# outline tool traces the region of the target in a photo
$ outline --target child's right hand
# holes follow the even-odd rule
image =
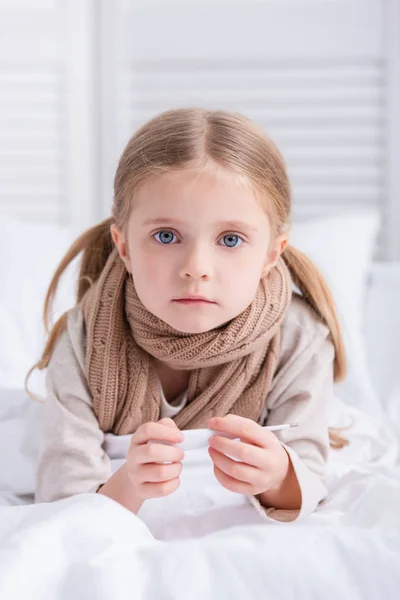
[[[172,419],[164,418],[156,422],[147,422],[140,426],[132,436],[126,460],[126,469],[135,494],[141,500],[169,495],[179,487],[180,483],[179,477],[182,470],[182,461],[184,454],[182,450],[173,446],[163,444],[162,442],[178,443],[183,441],[183,435]],[[160,441],[161,443],[146,443],[150,440]],[[172,464],[158,464],[169,460]]]

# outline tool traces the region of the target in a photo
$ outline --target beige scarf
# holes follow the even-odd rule
[[[190,334],[177,331],[147,310],[137,296],[132,278],[128,273],[115,248],[100,277],[81,299],[86,328],[86,374],[96,416],[103,431],[120,435],[133,433],[142,423],[160,420],[161,386],[151,357],[155,357],[174,369],[190,370],[187,405],[173,418],[180,429],[207,427],[207,421],[212,416],[222,416],[232,413],[259,421],[279,358],[280,327],[291,300],[292,283],[288,269],[282,259],[259,284],[255,298],[248,308],[225,325],[204,333]]]

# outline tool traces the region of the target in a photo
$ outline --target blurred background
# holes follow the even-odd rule
[[[276,142],[286,159],[293,190],[293,243],[315,259],[334,290],[348,345],[350,375],[342,396],[373,413],[383,409],[394,419],[400,414],[399,342],[400,334],[400,88],[400,0],[291,0],[163,2],[159,0],[0,0],[0,331],[3,343],[0,352],[0,387],[21,388],[25,372],[38,357],[42,344],[41,307],[52,272],[75,235],[110,214],[113,178],[118,159],[129,137],[141,123],[164,109],[182,106],[199,106],[239,111],[254,119]],[[73,272],[60,292],[59,312],[73,304]]]

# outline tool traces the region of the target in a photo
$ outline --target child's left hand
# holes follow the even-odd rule
[[[209,440],[209,453],[214,465],[214,474],[221,485],[232,492],[249,495],[256,495],[271,490],[277,490],[282,485],[289,471],[290,461],[288,454],[275,435],[252,420],[235,415],[230,414],[223,417],[214,417],[208,420],[208,428],[232,435],[241,439],[233,440],[215,434]],[[242,462],[234,461],[230,456]]]

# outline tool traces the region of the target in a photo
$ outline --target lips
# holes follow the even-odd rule
[[[190,297],[184,297],[173,300],[176,302],[187,304],[215,304],[214,302],[202,297],[188,296]]]

